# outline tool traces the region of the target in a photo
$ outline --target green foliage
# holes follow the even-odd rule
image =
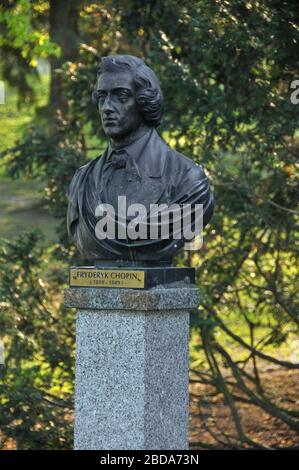
[[[19,103],[19,97],[14,88],[10,86],[8,82],[5,82],[5,103],[0,106],[0,119],[2,124],[0,127],[0,152],[14,146],[17,140],[21,139],[29,124],[30,125],[36,114],[36,110],[46,106],[48,101],[48,93],[50,77],[49,74],[40,75],[40,80],[32,80],[32,78],[28,78],[29,85],[35,88],[34,89],[37,97],[35,104],[26,103],[26,109],[24,106],[20,110]],[[1,160],[0,164],[5,167],[5,163]]]
[[[82,148],[82,143],[78,138],[80,131],[74,123],[72,131],[68,128],[62,118],[58,116],[54,132],[49,133],[43,128],[36,125],[27,128],[23,140],[16,143],[16,146],[5,151],[2,154],[5,158],[8,175],[14,178],[24,175],[47,182],[44,191],[45,200],[48,205],[50,214],[61,220],[61,224],[57,231],[61,234],[61,242],[67,243],[65,227],[66,199],[66,194],[69,184],[69,175],[74,174],[75,170],[85,162],[86,158]]]
[[[30,0],[18,0],[18,2],[9,2],[9,7],[5,10],[1,4],[0,17],[0,23],[6,27],[6,35],[1,37],[0,42],[0,46],[7,45],[16,49],[21,49],[22,57],[26,58],[30,57],[30,65],[37,66],[37,58],[46,58],[52,54],[59,55],[59,47],[50,41],[48,32],[45,28],[37,30],[32,29],[33,15],[44,13],[47,8],[46,3],[41,1],[32,3]]]
[[[1,61],[0,72],[3,78],[9,82],[11,86],[17,87],[19,94],[19,107],[25,101],[26,103],[34,101],[36,94],[36,82],[39,78],[36,68],[40,59],[46,59],[52,56],[60,57],[60,47],[50,40],[48,28],[49,3],[42,0],[38,0],[33,2],[29,0],[2,0],[0,3],[0,53]]]
[[[0,251],[1,280],[0,289],[1,318],[0,323],[1,338],[4,342],[6,351],[5,368],[1,368],[0,395],[1,409],[0,426],[2,447],[9,438],[15,440],[19,449],[52,449],[68,447],[72,437],[72,431],[68,416],[72,406],[74,329],[74,319],[73,312],[63,307],[60,292],[61,281],[66,281],[65,276],[66,271],[53,260],[53,250],[45,250],[37,246],[40,235],[34,232],[28,232],[20,236],[13,242],[1,242]]]

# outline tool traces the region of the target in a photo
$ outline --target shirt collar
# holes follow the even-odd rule
[[[166,163],[168,160],[170,155],[168,146],[161,138],[155,129],[153,127],[139,139],[126,147],[124,149],[132,154],[133,158],[128,159],[133,163],[135,167],[140,167],[144,173],[153,178],[161,178],[163,174]],[[110,144],[106,149],[104,162],[108,162],[108,154],[111,156],[113,149]]]
[[[149,137],[149,133],[151,133],[153,129],[149,129],[149,130],[139,138],[130,144],[124,147],[120,148],[114,148],[111,143],[109,145],[107,151],[107,161],[110,160],[111,156],[114,151],[119,151],[123,150],[127,153],[129,157],[136,161],[139,159],[141,152],[145,144]]]

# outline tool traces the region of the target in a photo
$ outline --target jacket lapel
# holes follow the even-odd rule
[[[142,176],[142,181],[138,184],[136,181],[136,202],[143,204],[147,207],[151,204],[158,203],[162,195],[166,188],[166,182],[164,176],[164,172],[167,160],[169,157],[167,145],[159,136],[155,129],[152,129],[151,134],[143,153],[138,160],[138,164],[139,170]]]

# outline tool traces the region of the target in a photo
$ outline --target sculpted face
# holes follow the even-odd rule
[[[121,139],[136,131],[141,125],[143,121],[136,102],[133,78],[130,72],[123,72],[114,73],[105,72],[100,75],[97,85],[98,99],[98,106],[104,131],[110,137],[115,140]]]

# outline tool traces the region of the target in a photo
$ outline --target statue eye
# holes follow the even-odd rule
[[[104,92],[99,91],[98,90],[97,95],[98,102],[103,103],[106,97],[106,93]]]
[[[118,98],[122,101],[126,101],[131,95],[128,91],[124,90],[119,90],[117,94]]]

